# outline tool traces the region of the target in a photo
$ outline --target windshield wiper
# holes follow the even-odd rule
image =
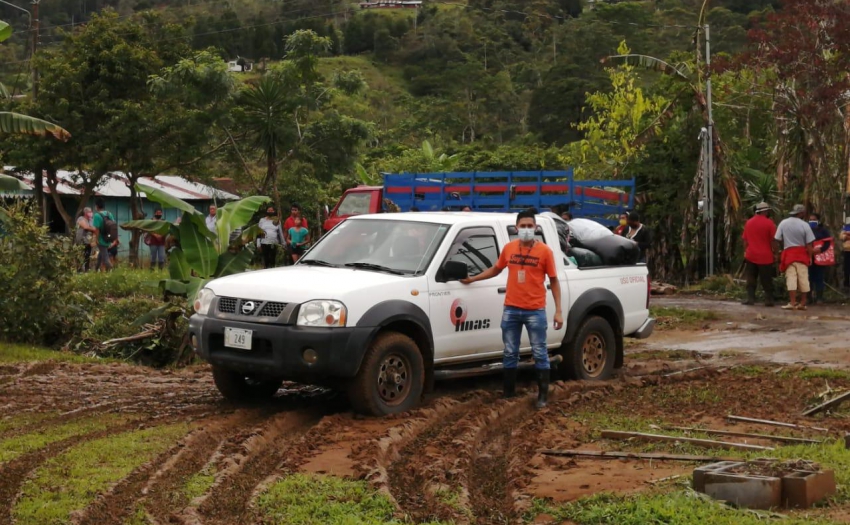
[[[308,265],[320,266],[325,267],[337,267],[337,266],[326,261],[314,259],[310,259],[308,260],[303,260],[299,261],[299,264]]]
[[[400,270],[394,269],[384,266],[371,263],[357,262],[353,263],[347,263],[342,266],[348,267],[373,270],[385,272],[397,275],[404,275],[407,273]]]

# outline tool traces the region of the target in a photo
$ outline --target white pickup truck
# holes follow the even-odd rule
[[[424,391],[432,389],[435,379],[473,375],[500,370],[503,351],[500,326],[508,272],[489,280],[463,285],[458,280],[493,266],[503,246],[516,237],[515,214],[446,212],[367,215],[348,218],[320,239],[295,266],[239,274],[211,281],[197,296],[194,315],[190,319],[190,339],[197,354],[212,364],[215,384],[226,398],[238,400],[272,397],[284,379],[345,389],[355,410],[376,416],[406,411],[418,404]],[[537,238],[554,250],[561,285],[565,327],[556,331],[550,322],[547,342],[557,374],[564,378],[602,380],[623,364],[623,337],[648,338],[656,323],[649,315],[649,280],[646,265],[637,265],[581,269],[570,263],[560,246],[555,218],[538,215]],[[524,331],[521,353],[530,355],[530,345]],[[550,321],[555,311],[552,295],[547,294]]]

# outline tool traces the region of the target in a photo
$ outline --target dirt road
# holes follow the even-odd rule
[[[176,422],[189,423],[191,430],[150,461],[136,467],[67,518],[73,522],[106,524],[143,523],[221,524],[264,522],[255,500],[274,478],[297,472],[365,479],[394,500],[399,518],[418,523],[431,520],[460,523],[518,523],[532,505],[533,498],[547,498],[557,504],[601,491],[631,492],[649,489],[653,480],[690,472],[694,465],[668,462],[620,461],[556,458],[540,454],[545,448],[632,449],[640,446],[600,440],[601,428],[649,429],[650,424],[683,426],[712,425],[729,429],[765,432],[764,428],[728,424],[723,419],[728,412],[809,424],[799,414],[824,387],[824,379],[815,375],[774,373],[775,368],[729,367],[741,359],[719,354],[724,339],[737,350],[742,337],[771,337],[775,332],[737,328],[735,339],[719,327],[690,331],[690,338],[709,341],[698,345],[681,331],[666,333],[642,347],[632,348],[628,365],[616,380],[599,383],[554,383],[551,407],[538,413],[531,408],[534,388],[526,377],[522,397],[507,401],[498,398],[498,377],[442,383],[420,409],[395,417],[374,420],[353,415],[341,395],[313,387],[287,384],[272,401],[256,407],[235,406],[223,401],[213,386],[208,368],[200,366],[178,371],[156,371],[128,365],[15,364],[0,367],[0,524],[13,523],[32,496],[28,483],[52,461],[81,446],[142,428],[164,428]],[[38,436],[72,421],[117,417],[118,421],[105,427],[54,440],[3,461],[3,445],[18,436]],[[690,344],[701,353],[666,355],[658,349],[678,349]],[[832,388],[850,387],[850,379],[841,376],[828,380]],[[850,420],[831,420],[830,428],[850,430]],[[836,330],[840,321],[806,320]],[[705,369],[664,377],[660,375],[707,365]],[[196,491],[185,489],[203,477],[210,478]],[[2,426],[4,422],[27,421],[27,425]],[[787,324],[783,315],[775,326]],[[764,350],[772,358],[781,353]]]

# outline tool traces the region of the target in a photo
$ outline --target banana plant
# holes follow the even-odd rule
[[[177,241],[177,245],[169,253],[168,278],[160,281],[160,288],[166,294],[184,296],[188,299],[188,309],[192,309],[195,296],[209,280],[245,271],[253,256],[254,246],[252,242],[259,231],[256,225],[245,229],[256,211],[271,199],[263,196],[253,196],[229,203],[218,209],[215,232],[207,228],[203,214],[195,209],[192,205],[161,190],[137,182],[136,189],[148,199],[166,208],[173,208],[182,211],[179,223],[160,220],[134,220],[120,225],[125,230],[136,230],[170,236]],[[240,229],[242,234],[231,244],[231,233]]]

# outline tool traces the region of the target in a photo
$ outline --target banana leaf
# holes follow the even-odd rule
[[[147,199],[164,207],[177,209],[185,213],[182,221],[186,221],[185,214],[189,214],[189,220],[199,227],[199,232],[207,238],[211,240],[215,240],[215,233],[210,231],[206,226],[205,219],[203,215],[190,204],[161,190],[141,183],[136,183],[136,190],[144,194]]]
[[[43,137],[51,135],[58,140],[66,142],[70,139],[71,135],[67,130],[53,123],[44,120],[13,112],[0,111],[0,132],[16,134],[29,134]]]
[[[252,196],[233,202],[231,202],[219,209],[217,213],[218,217],[216,222],[217,236],[219,240],[219,253],[225,253],[228,248],[228,241],[232,232],[237,229],[245,226],[253,217],[257,210],[267,202],[271,202],[269,198],[264,196]]]
[[[187,281],[191,276],[191,269],[189,266],[182,248],[174,248],[169,255],[169,274],[171,278],[181,281]]]
[[[255,241],[259,235],[262,231],[257,224],[255,224],[243,230],[241,234],[241,238],[244,243],[249,243]]]
[[[195,277],[191,277],[187,285],[188,292],[187,294],[188,298],[188,302],[190,310],[194,310],[194,301],[197,294],[210,280],[208,279],[202,279]]]
[[[167,235],[169,232],[172,225],[170,222],[162,220],[155,220],[145,219],[143,220],[133,220],[120,225],[122,229],[127,230],[137,229],[146,232],[155,233],[161,235]]]
[[[14,191],[27,190],[30,188],[28,186],[18,179],[14,177],[8,175],[0,174],[0,191]]]
[[[133,321],[132,325],[138,327],[142,326],[156,320],[169,313],[181,310],[181,307],[171,303],[168,303],[160,307],[154,309],[139,317]]]
[[[179,227],[181,249],[185,255],[189,267],[197,273],[200,277],[205,278],[211,277],[214,273],[218,263],[218,253],[213,242],[202,233],[201,228],[206,229],[205,225],[200,227],[191,219],[192,214],[188,212],[184,212],[182,221]]]
[[[250,263],[253,255],[253,250],[249,247],[245,247],[236,253],[226,252],[219,256],[218,265],[215,273],[216,277],[222,277],[238,273],[244,272]]]
[[[186,283],[173,279],[165,279],[160,282],[160,287],[163,292],[172,294],[177,295],[188,295],[188,287]]]

